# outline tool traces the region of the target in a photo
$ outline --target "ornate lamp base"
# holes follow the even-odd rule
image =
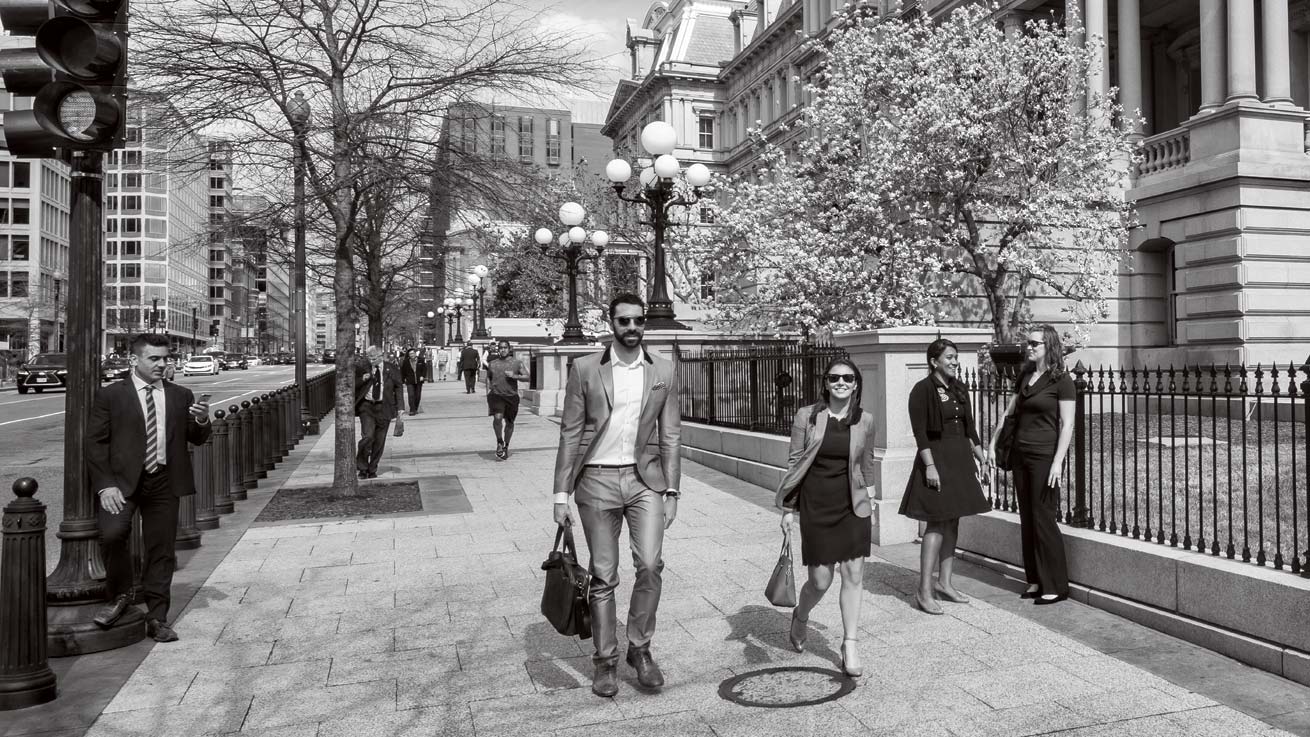
[[[146,637],[145,617],[137,607],[130,607],[112,627],[104,629],[92,622],[95,615],[107,602],[62,606],[48,606],[47,611],[47,644],[49,657],[62,657],[100,652],[130,645],[142,640]]]

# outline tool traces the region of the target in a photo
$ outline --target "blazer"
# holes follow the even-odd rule
[[[395,419],[399,405],[398,398],[403,390],[400,370],[392,363],[384,361],[382,365],[383,381],[381,396],[384,412],[384,416],[388,419]],[[359,416],[362,403],[371,396],[373,381],[373,372],[371,364],[365,364],[356,370],[355,381],[355,415]]]
[[[471,370],[475,371],[479,369],[482,363],[480,353],[474,348],[464,348],[459,355],[459,361],[460,369],[466,371]]]
[[[604,351],[575,359],[568,377],[561,421],[560,438],[555,466],[554,492],[572,494],[584,468],[594,452],[593,439],[606,431],[611,415],[614,390],[611,362],[611,350],[608,346]],[[680,439],[681,421],[678,380],[672,362],[643,350],[644,384],[634,456],[638,476],[646,486],[657,491],[677,489],[680,482]]]
[[[414,366],[411,367],[409,356],[401,359],[400,367],[402,382],[406,384],[418,384],[428,380],[427,362],[425,358],[421,355],[415,359]]]
[[[825,434],[829,413],[822,403],[801,408],[795,416],[791,433],[788,467],[775,494],[775,506],[784,509],[795,509],[796,503],[787,499],[801,483],[817,455]],[[851,498],[855,515],[868,518],[873,513],[865,480],[874,477],[874,442],[875,427],[872,413],[865,409],[858,421],[850,426],[849,478]],[[812,413],[818,413],[813,424],[809,421]]]
[[[130,374],[129,376],[99,389],[96,393],[85,434],[87,467],[94,493],[109,487],[117,487],[125,497],[130,497],[137,488],[145,467],[146,432],[145,417]],[[212,429],[210,424],[200,424],[191,417],[188,409],[195,401],[193,392],[189,388],[164,380],[163,385],[166,407],[165,427],[167,464],[166,468],[170,486],[175,496],[188,496],[196,493],[194,476],[188,444],[201,445],[209,438]]]

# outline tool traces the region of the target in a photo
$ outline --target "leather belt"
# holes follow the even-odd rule
[[[584,468],[611,470],[624,469],[631,469],[636,467],[636,463],[630,464],[588,464],[584,465]]]

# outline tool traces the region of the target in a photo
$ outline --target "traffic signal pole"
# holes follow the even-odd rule
[[[49,656],[55,657],[97,652],[132,644],[145,638],[145,619],[139,609],[133,607],[108,630],[95,625],[92,618],[108,599],[96,519],[96,495],[86,469],[86,429],[98,382],[100,348],[103,256],[102,250],[103,154],[97,151],[72,152],[68,309],[66,348],[68,365],[64,441],[63,518],[56,533],[61,542],[59,562],[47,580],[47,639]]]

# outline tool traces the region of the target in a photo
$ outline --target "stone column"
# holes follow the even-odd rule
[[[1139,116],[1144,115],[1143,106],[1142,61],[1140,18],[1140,0],[1118,0],[1118,71],[1121,103],[1125,114],[1132,117],[1135,121],[1132,127],[1134,138],[1141,138],[1145,127]]]
[[[879,545],[911,542],[917,534],[917,521],[900,515],[898,511],[917,450],[910,423],[907,406],[910,388],[927,374],[926,347],[937,337],[953,340],[959,348],[961,369],[977,369],[977,350],[991,339],[991,331],[980,329],[921,327],[901,327],[834,335],[836,344],[847,351],[860,370],[863,378],[861,408],[873,413],[875,428],[875,473],[868,481],[876,487],[873,508],[873,543]]]
[[[1107,90],[1107,62],[1108,28],[1106,0],[1086,0],[1085,13],[1086,43],[1093,47],[1093,60],[1088,71],[1088,87],[1089,95],[1104,95]]]
[[[1292,101],[1291,93],[1290,70],[1291,63],[1288,0],[1262,0],[1264,91],[1263,99],[1266,103],[1291,105]]]
[[[1256,67],[1254,0],[1228,0],[1227,27],[1228,55],[1228,92],[1227,101],[1250,100],[1258,100]]]
[[[1200,41],[1201,53],[1202,101],[1201,112],[1213,111],[1224,104],[1226,93],[1225,68],[1225,51],[1226,25],[1223,7],[1223,0],[1200,0]]]

